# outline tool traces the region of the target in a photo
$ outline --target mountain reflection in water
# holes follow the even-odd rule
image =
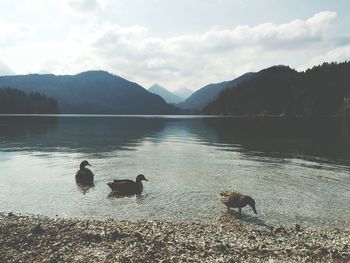
[[[209,221],[221,219],[226,210],[219,201],[218,194],[221,190],[235,189],[254,196],[259,212],[256,219],[249,222],[292,224],[296,223],[325,226],[329,224],[348,225],[350,221],[349,195],[350,187],[349,169],[350,165],[350,141],[341,137],[341,122],[335,118],[321,119],[245,118],[191,116],[5,116],[0,116],[0,159],[1,173],[0,198],[5,201],[1,211],[7,211],[73,217],[102,218],[114,217],[124,219],[161,218],[172,220],[194,220]],[[144,173],[148,180],[141,198],[111,198],[110,190],[106,183],[114,179],[134,179],[138,173]],[[77,187],[74,177],[81,161],[88,160],[95,175],[95,186],[90,188]],[[251,218],[250,211],[242,209],[247,218]]]

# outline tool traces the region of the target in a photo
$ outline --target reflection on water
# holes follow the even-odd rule
[[[155,133],[163,129],[165,123],[156,119],[140,118],[119,118],[117,122],[115,119],[104,117],[97,117],[81,118],[75,117],[71,118],[37,117],[0,117],[1,124],[0,128],[1,148],[12,151],[15,145],[18,150],[22,149],[34,151],[45,151],[49,152],[54,151],[61,152],[62,150],[92,153],[97,155],[104,154],[116,150],[127,150],[135,148],[141,143],[143,138]]]
[[[84,184],[82,184],[76,181],[77,188],[78,188],[80,192],[84,194],[84,195],[89,192],[90,188],[94,187],[94,184],[90,185]]]
[[[218,193],[226,189],[236,189],[254,197],[259,213],[256,217],[249,208],[243,210],[242,219],[253,224],[300,224],[325,226],[329,225],[348,226],[350,222],[350,176],[350,142],[340,137],[340,125],[335,119],[323,120],[250,119],[211,117],[183,117],[179,116],[165,117],[120,116],[108,117],[37,117],[4,117],[0,118],[0,197],[2,201],[1,211],[8,211],[72,217],[104,218],[113,217],[123,219],[160,218],[175,220],[197,220],[206,221],[221,220],[228,216],[226,208],[220,203]],[[110,190],[106,183],[115,179],[134,179],[139,172],[151,180],[146,184],[142,195],[121,198],[110,195]],[[95,185],[91,187],[78,186],[75,182],[75,174],[84,158],[89,161],[95,174]]]

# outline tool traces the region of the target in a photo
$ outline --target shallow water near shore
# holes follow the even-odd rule
[[[256,121],[219,117],[172,116],[0,116],[0,195],[1,201],[0,212],[40,214],[52,216],[105,219],[112,218],[129,220],[148,219],[164,219],[178,221],[193,221],[214,222],[225,216],[227,210],[219,201],[219,192],[228,189],[235,189],[252,196],[257,204],[258,215],[254,215],[250,208],[244,208],[242,219],[253,224],[268,225],[292,225],[298,223],[306,226],[350,228],[350,142],[332,133],[336,126],[332,121],[323,121],[325,127],[320,127],[320,122],[309,124],[311,128],[296,129],[300,123],[286,123],[277,119],[257,125]],[[109,197],[110,190],[106,183],[115,179],[134,179],[141,172],[150,181],[144,183],[144,193],[140,196],[117,198]],[[83,159],[88,160],[95,175],[95,185],[87,190],[75,184],[75,173]]]

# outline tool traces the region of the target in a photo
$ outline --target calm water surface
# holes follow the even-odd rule
[[[146,219],[191,220],[208,222],[217,221],[226,213],[226,208],[219,202],[218,193],[226,189],[236,189],[255,198],[259,215],[254,215],[250,208],[243,209],[243,219],[254,224],[299,224],[323,227],[331,226],[350,227],[350,149],[348,141],[328,135],[314,136],[306,132],[301,133],[281,124],[260,126],[232,118],[164,116],[117,116],[109,117],[85,116],[17,117],[1,116],[0,121],[0,212],[9,212],[39,214],[54,216],[91,218]],[[114,198],[108,197],[110,190],[106,183],[114,179],[127,178],[133,179],[141,172],[150,180],[144,183],[144,193],[139,197]],[[75,175],[80,163],[84,159],[88,160],[95,175],[95,186],[84,190],[75,184]]]

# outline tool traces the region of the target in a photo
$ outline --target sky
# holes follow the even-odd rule
[[[7,67],[17,74],[37,73],[74,74],[89,70],[105,70],[139,84],[146,88],[157,83],[171,90],[182,88],[196,90],[207,84],[231,80],[247,72],[258,71],[269,66],[285,64],[300,71],[325,62],[350,60],[350,1],[346,0],[224,0],[27,0],[0,0],[0,69]]]

